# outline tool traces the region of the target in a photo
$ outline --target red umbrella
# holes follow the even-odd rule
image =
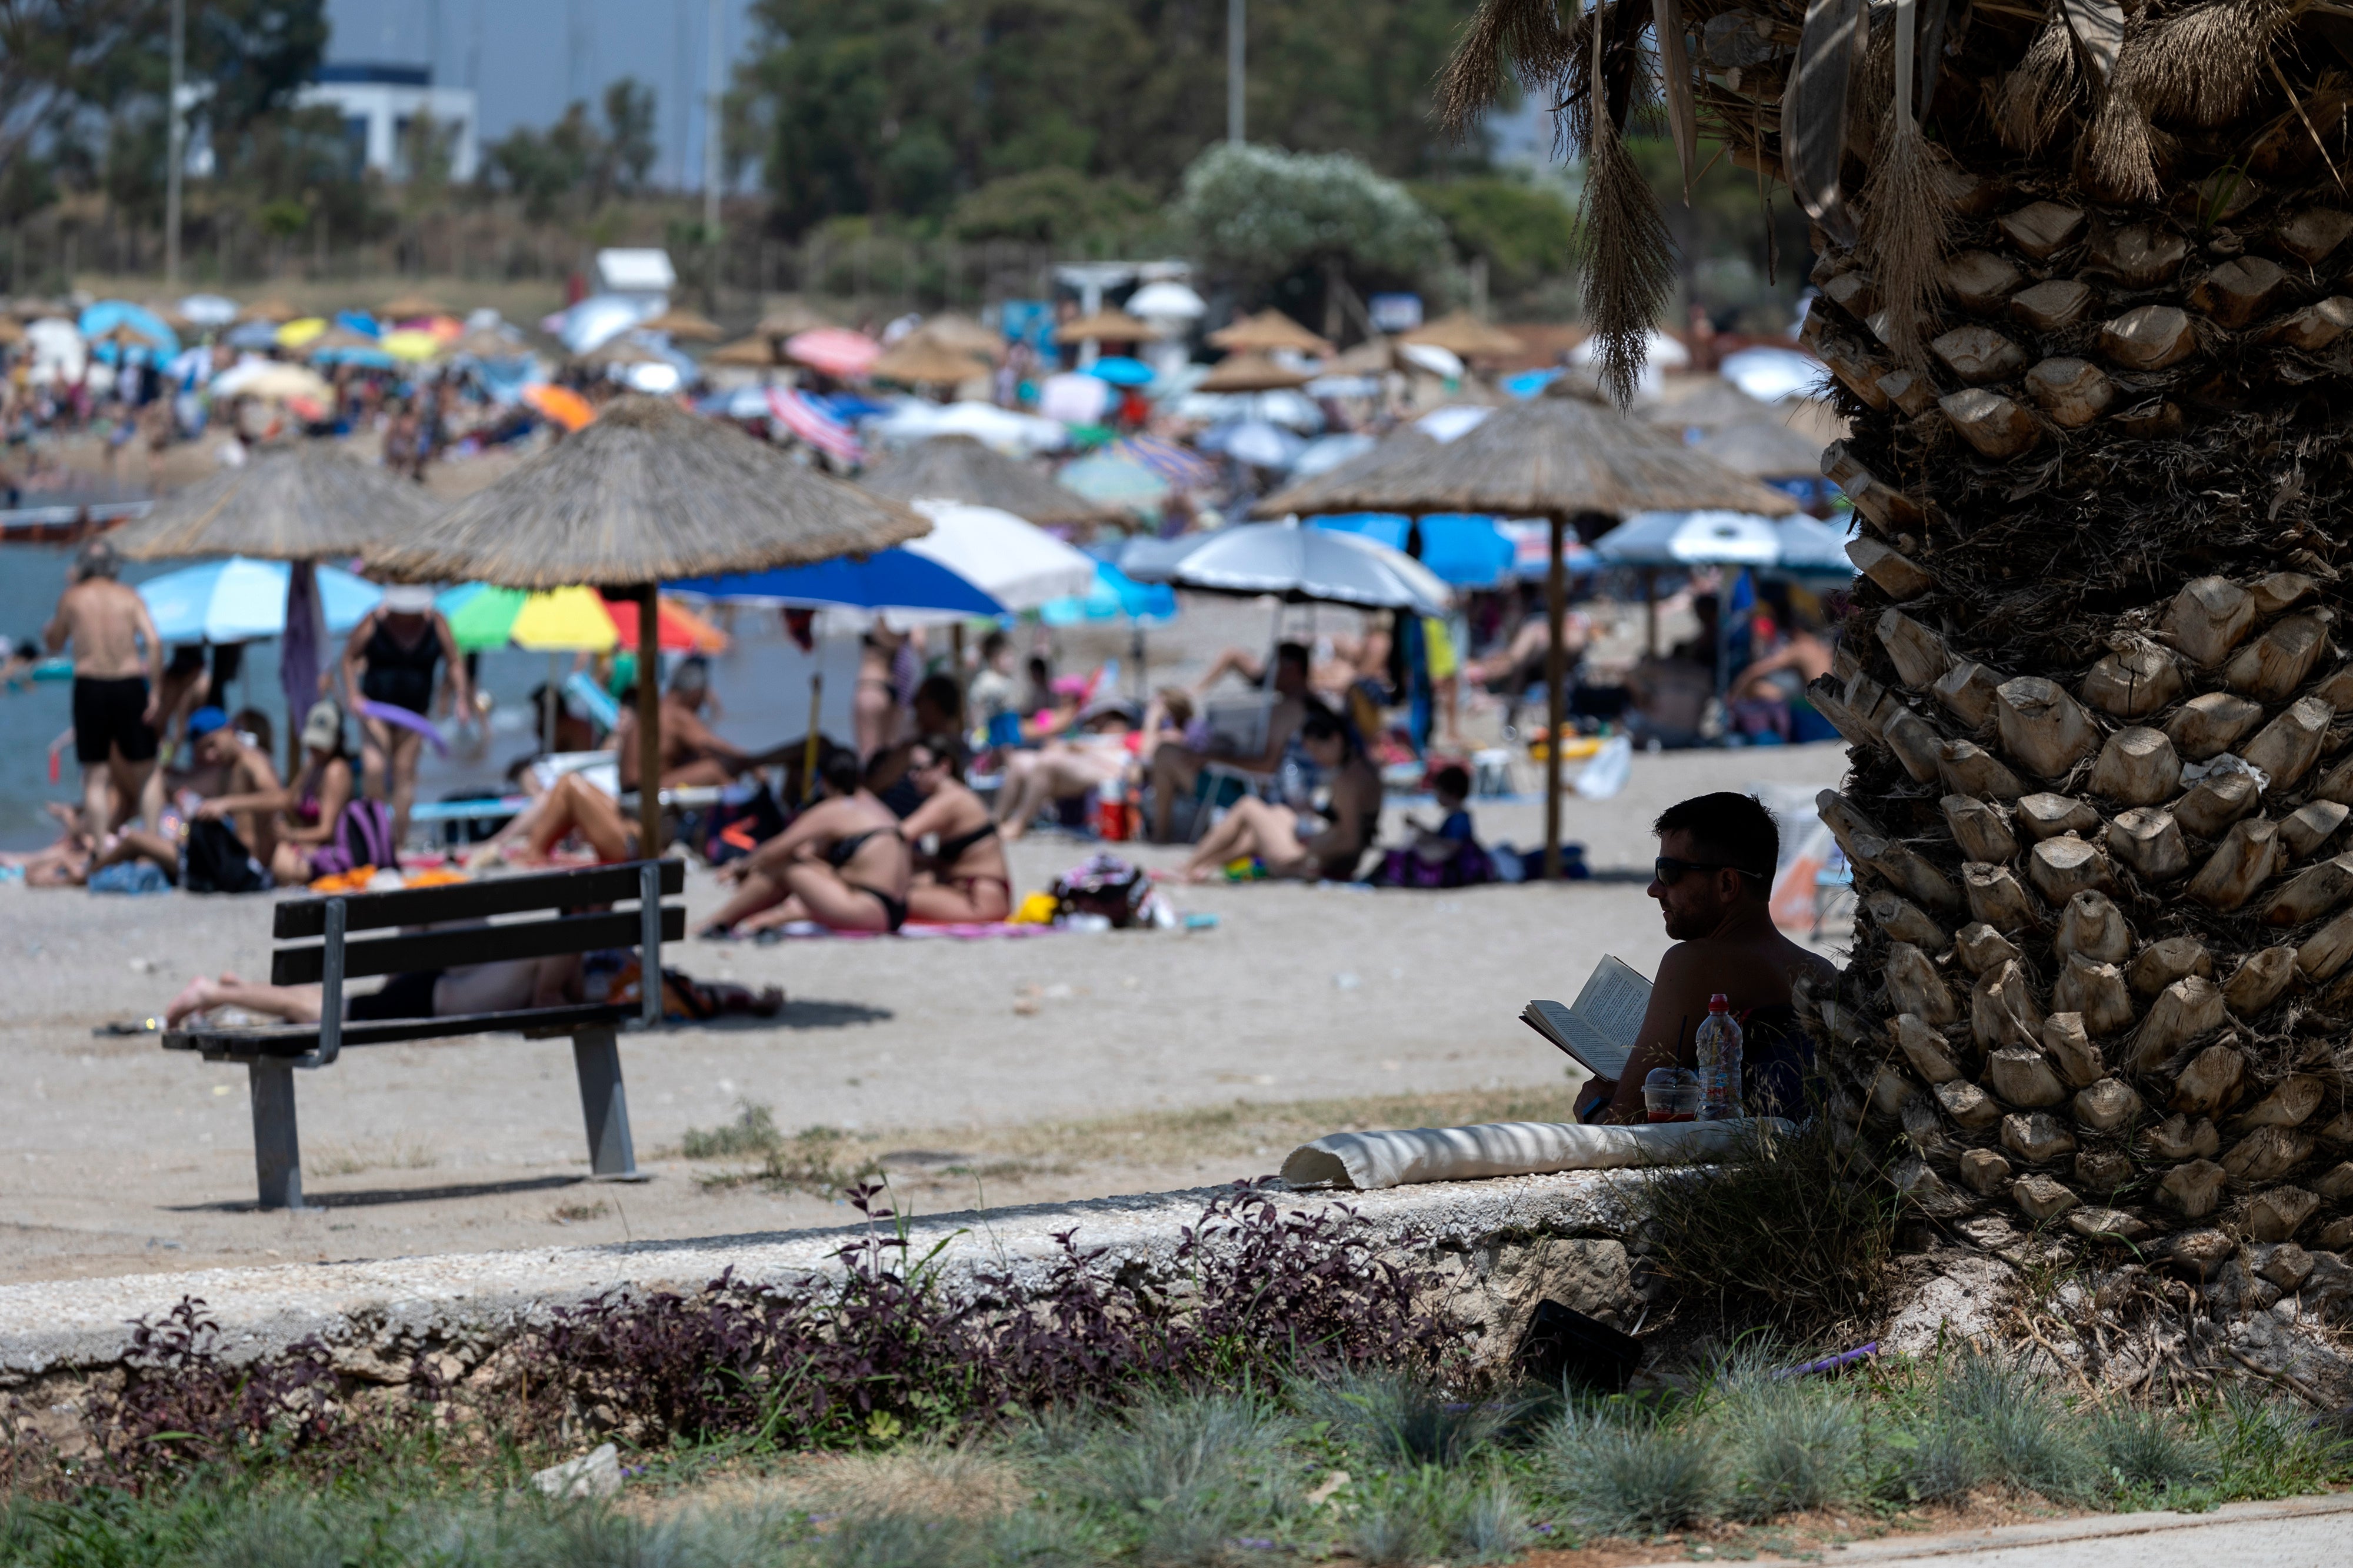
[[[726,634],[670,598],[659,600],[657,638],[659,651],[674,653],[710,653],[724,651],[730,644]],[[607,596],[604,601],[622,647],[635,649],[638,639],[635,601]]]

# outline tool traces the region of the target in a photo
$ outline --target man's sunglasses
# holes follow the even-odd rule
[[[1765,875],[1746,868],[1724,863],[1695,862],[1662,856],[1654,859],[1654,879],[1662,887],[1673,887],[1686,872],[1730,869],[1744,877],[1761,881],[1769,880]]]

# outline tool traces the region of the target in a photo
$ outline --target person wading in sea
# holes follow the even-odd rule
[[[52,654],[71,648],[75,668],[71,705],[77,757],[83,769],[83,827],[96,840],[136,814],[151,830],[159,824],[164,795],[156,731],[164,647],[141,595],[117,580],[121,561],[111,544],[94,539],[82,547],[43,640]]]

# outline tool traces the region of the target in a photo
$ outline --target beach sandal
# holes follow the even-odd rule
[[[91,1031],[93,1037],[135,1037],[162,1032],[165,1026],[161,1016],[148,1016],[135,1021],[115,1020],[95,1026]]]

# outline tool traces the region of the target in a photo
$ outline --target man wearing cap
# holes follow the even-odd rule
[[[152,829],[160,820],[164,795],[156,726],[164,647],[141,595],[117,580],[120,560],[111,543],[97,538],[83,545],[43,639],[52,654],[70,647],[75,664],[72,707],[77,757],[83,769],[83,827],[95,839],[136,814]]]
[[[437,670],[444,660],[459,721],[473,711],[472,693],[452,630],[436,605],[431,588],[420,585],[387,585],[378,605],[354,627],[341,660],[346,706],[362,718],[362,760],[368,793],[391,805],[395,843],[405,842],[423,742],[438,686]]]
[[[223,782],[222,793],[201,803],[195,814],[198,818],[227,819],[251,856],[264,867],[271,865],[277,833],[276,814],[283,800],[282,784],[270,758],[262,749],[247,743],[220,707],[208,705],[195,710],[188,719],[187,734],[202,763],[219,770]]]

